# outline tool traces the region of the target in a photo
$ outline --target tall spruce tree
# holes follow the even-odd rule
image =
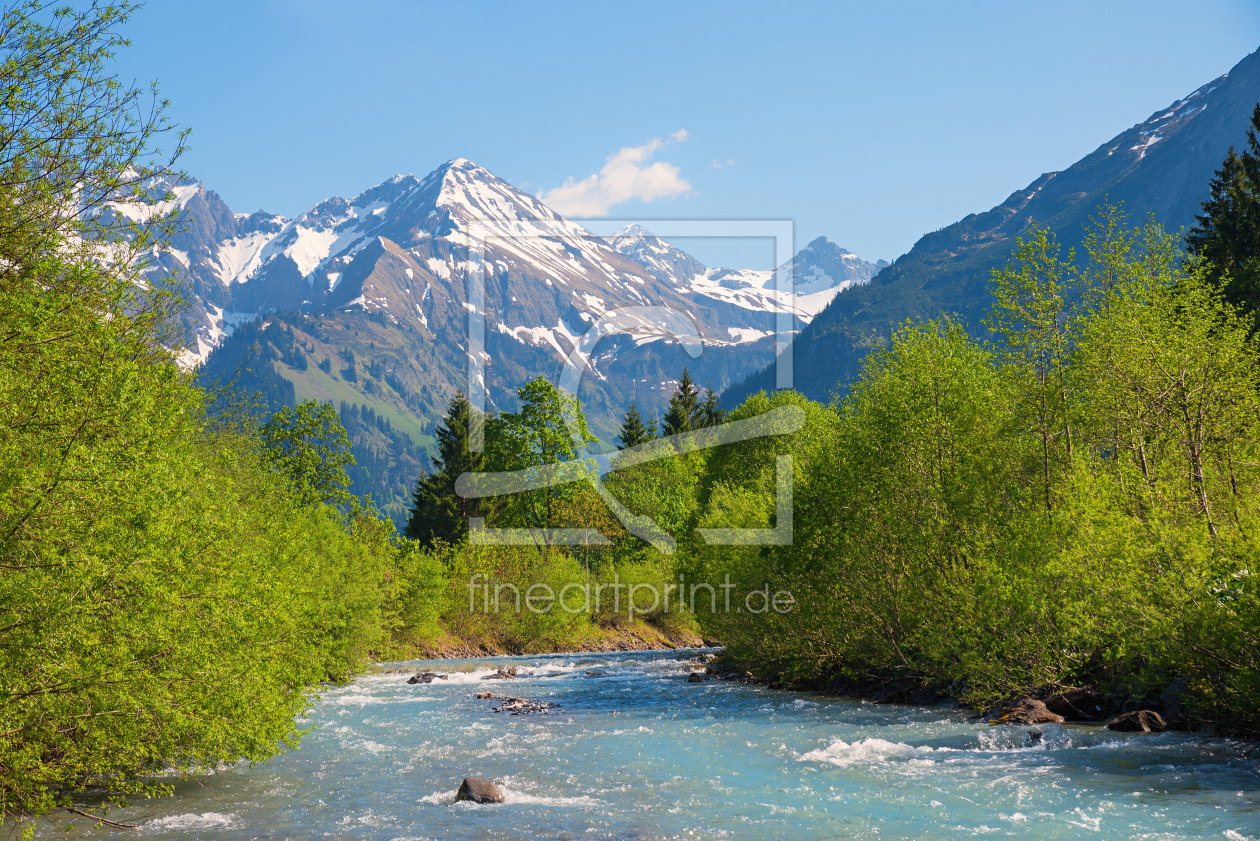
[[[1232,147],[1210,183],[1210,198],[1202,203],[1205,213],[1195,217],[1199,221],[1186,235],[1187,250],[1207,262],[1208,277],[1223,292],[1224,299],[1250,316],[1253,331],[1260,327],[1260,137],[1260,102],[1255,107],[1247,134],[1248,148],[1239,153]]]
[[[618,438],[619,442],[618,449],[627,449],[657,438],[655,421],[650,425],[645,423],[635,401],[631,403],[624,416]]]
[[[684,368],[680,376],[678,386],[670,400],[668,408],[662,420],[662,433],[667,436],[689,431],[700,428],[702,417],[702,408],[699,391],[691,377],[688,369]]]
[[[477,500],[461,498],[455,492],[455,482],[463,472],[481,472],[484,468],[484,454],[471,452],[469,446],[469,423],[476,411],[462,392],[458,392],[452,400],[442,422],[435,431],[438,449],[432,472],[419,478],[413,491],[412,508],[404,533],[427,547],[439,540],[454,545],[466,537],[468,516],[479,516]]]
[[[705,401],[699,406],[700,427],[707,428],[716,426],[722,422],[726,413],[720,406],[718,398],[712,389],[711,384],[705,388]]]

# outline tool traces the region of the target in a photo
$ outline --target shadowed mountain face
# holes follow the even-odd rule
[[[943,313],[956,314],[977,337],[991,297],[987,288],[991,270],[1009,260],[1017,238],[1033,221],[1052,230],[1064,246],[1078,246],[1090,218],[1103,203],[1121,204],[1133,222],[1142,222],[1149,213],[1172,231],[1191,226],[1208,192],[1208,182],[1231,146],[1243,146],[1250,114],[1260,98],[1260,54],[1256,52],[1239,62],[1232,70],[1114,138],[1063,172],[1047,173],[994,208],[922,237],[909,252],[879,273],[871,283],[837,295],[793,341],[795,385],[811,398],[825,400],[834,392],[843,392],[858,372],[862,358],[908,318],[933,318]],[[724,392],[723,404],[734,405],[756,390],[773,388],[773,368],[767,368]]]

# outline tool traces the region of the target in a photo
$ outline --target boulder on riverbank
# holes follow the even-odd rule
[[[1119,732],[1162,732],[1168,728],[1167,724],[1157,712],[1147,709],[1123,713],[1107,724],[1108,729]]]
[[[984,717],[989,723],[1009,725],[1029,725],[1049,723],[1063,723],[1066,718],[1049,710],[1046,704],[1039,700],[1029,697],[1024,697],[1009,705],[992,708],[985,713]]]
[[[505,801],[502,791],[491,781],[483,778],[471,777],[463,780],[456,794],[456,802],[463,801],[469,801],[480,804],[487,803],[501,803]]]
[[[1081,722],[1102,721],[1106,716],[1109,702],[1107,697],[1095,689],[1087,687],[1069,689],[1047,698],[1044,703],[1051,712],[1059,715],[1069,722]]]

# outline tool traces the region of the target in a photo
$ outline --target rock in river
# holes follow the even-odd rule
[[[986,716],[990,723],[1016,725],[1027,725],[1047,723],[1064,723],[1064,717],[1050,711],[1042,701],[1025,696],[1009,706],[990,711]]]
[[[435,678],[444,680],[448,678],[445,674],[441,675],[431,672],[425,672],[414,675],[406,682],[410,685],[419,684],[427,684],[432,682]]]
[[[1121,714],[1107,725],[1108,729],[1121,732],[1161,732],[1167,729],[1167,724],[1158,713],[1151,710],[1139,710]]]
[[[500,789],[492,782],[483,778],[471,777],[463,780],[456,794],[456,801],[471,801],[477,803],[503,803],[505,798]]]
[[[517,670],[514,666],[508,669],[498,669],[495,673],[482,678],[483,680],[500,679],[513,679],[517,677]]]
[[[477,694],[476,699],[492,699],[500,702],[500,706],[492,708],[492,711],[515,715],[544,713],[559,706],[552,702],[506,696],[498,696],[487,692]]]

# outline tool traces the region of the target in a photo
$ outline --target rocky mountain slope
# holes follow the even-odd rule
[[[784,265],[793,281],[792,295],[779,295],[774,287],[775,270],[755,270],[705,267],[699,261],[636,224],[618,230],[609,240],[614,249],[638,263],[653,277],[691,298],[707,299],[709,307],[720,303],[729,305],[721,311],[728,328],[749,329],[760,326],[773,331],[773,312],[791,311],[802,324],[808,323],[839,293],[854,286],[865,284],[889,263],[881,260],[873,264],[819,236]],[[759,319],[748,315],[756,312],[768,316]]]
[[[789,266],[796,280],[795,298],[773,290],[773,273],[708,268],[644,230],[624,230],[605,241],[470,161],[450,161],[425,177],[397,176],[350,199],[330,198],[292,220],[264,213],[233,214],[216,194],[196,182],[178,184],[173,191],[189,222],[160,257],[162,269],[180,278],[189,299],[187,364],[202,363],[202,379],[259,391],[272,406],[310,398],[334,401],[358,426],[359,461],[376,466],[355,482],[397,503],[422,466],[429,433],[457,389],[468,389],[469,328],[474,318],[484,320],[484,382],[490,411],[514,408],[516,387],[541,374],[555,382],[582,335],[603,315],[619,307],[664,306],[686,315],[704,341],[703,354],[696,360],[654,320],[639,318],[631,333],[604,338],[592,350],[580,392],[593,432],[611,443],[621,414],[632,399],[649,412],[663,408],[679,371],[687,364],[699,382],[720,390],[773,359],[775,315],[787,311],[799,330],[841,290],[867,281],[879,268],[821,238],[800,252]],[[468,299],[473,237],[482,239],[483,301]]]
[[[1133,221],[1143,221],[1149,212],[1172,231],[1191,226],[1208,192],[1208,182],[1230,146],[1243,146],[1249,117],[1260,96],[1260,55],[1257,51],[1239,62],[1229,73],[1205,85],[1105,143],[1065,171],[1047,173],[987,212],[971,215],[943,229],[923,236],[908,253],[880,272],[871,283],[836,296],[794,340],[795,384],[810,397],[823,400],[844,387],[858,372],[862,357],[908,318],[931,318],[946,312],[958,316],[978,336],[989,299],[987,284],[991,269],[1009,260],[1017,236],[1034,221],[1051,229],[1065,246],[1079,246],[1089,219],[1103,203],[1122,204]],[[736,404],[751,392],[773,387],[773,368],[766,368],[724,392],[723,403]]]

